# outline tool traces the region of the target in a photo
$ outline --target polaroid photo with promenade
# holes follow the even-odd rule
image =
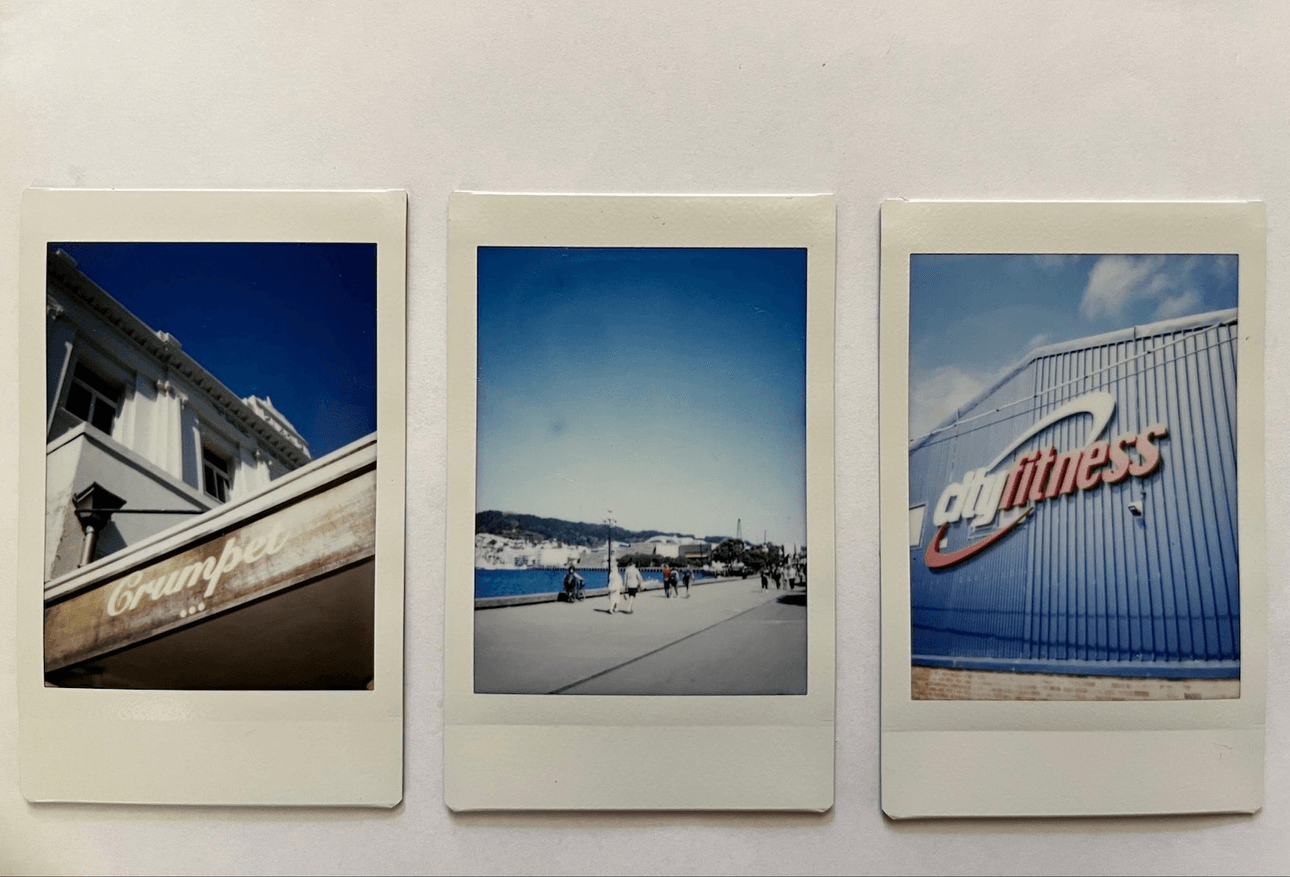
[[[1226,765],[1210,799],[1178,797],[1152,782],[1158,763],[1117,764],[1117,732],[1139,746],[1150,728],[1229,727],[1239,740],[1233,765],[1261,764],[1262,742],[1248,724],[1262,714],[1264,657],[1261,515],[1261,456],[1262,211],[1260,205],[972,205],[889,203],[883,210],[883,436],[884,744],[884,806],[892,815],[949,815],[962,788],[932,779],[930,751],[906,753],[904,730],[1033,732],[1027,743],[1062,744],[1044,729],[1099,729],[1096,735],[1067,741],[1072,765],[1087,746],[1091,770],[1116,775],[1091,802],[1048,780],[1030,804],[1022,794],[1003,803],[979,801],[980,813],[1171,812],[1218,808],[1253,801],[1248,772]],[[915,794],[906,757],[918,760],[928,785]],[[922,740],[948,758],[944,736]]]
[[[23,559],[23,571],[40,584],[36,633],[42,659],[24,710],[24,792],[34,800],[332,803],[397,802],[400,733],[384,716],[401,698],[401,658],[376,642],[401,626],[401,525],[378,546],[377,526],[402,521],[402,284],[403,193],[118,193],[32,190],[24,207],[23,317],[33,324],[43,301],[43,331],[24,357],[24,453],[44,447],[23,490],[43,493],[43,531]],[[131,703],[164,700],[193,709],[195,724],[243,716],[264,731],[264,745],[247,747],[218,781],[151,791],[166,770],[142,770],[138,783],[114,786],[99,772],[74,791],[45,763],[46,733],[34,730],[57,709],[75,717],[85,695]],[[388,767],[363,778],[341,779],[329,788],[265,788],[264,763],[281,757],[275,737],[331,699],[335,718],[314,735],[324,750],[369,725],[371,756]],[[136,749],[154,746],[178,725],[107,723]],[[380,469],[398,473],[397,487],[377,490],[378,422],[381,427]],[[257,706],[252,692],[280,695],[268,711]],[[237,777],[253,771],[262,777],[237,789]]]
[[[721,739],[720,725],[737,725],[730,739],[756,732],[750,725],[791,723],[832,710],[832,523],[810,489],[832,477],[825,467],[808,468],[808,452],[829,421],[824,317],[831,311],[832,199],[498,196],[454,195],[450,219],[452,440],[450,458],[447,796],[454,809],[597,807],[649,808],[752,806],[822,809],[832,789],[817,781],[822,745],[803,741],[814,769],[802,775],[799,755],[784,765],[808,780],[776,799],[770,783],[754,803],[719,786],[693,784],[658,797],[656,760],[679,778]],[[670,749],[626,758],[610,789],[597,775],[561,777],[547,754],[519,772],[553,770],[552,795],[533,796],[508,765],[509,788],[454,781],[474,769],[478,742],[457,741],[459,715],[483,715],[522,738],[535,723],[542,746],[554,730],[590,758],[619,759],[660,724],[683,727],[687,756]]]

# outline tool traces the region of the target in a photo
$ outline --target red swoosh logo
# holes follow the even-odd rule
[[[939,528],[928,546],[925,556],[925,564],[932,569],[944,568],[960,563],[988,547],[1006,535],[1029,516],[1035,507],[1032,505],[1011,522],[988,537],[948,554],[940,554],[939,544],[951,524],[945,523]]]

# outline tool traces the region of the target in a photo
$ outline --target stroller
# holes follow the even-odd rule
[[[563,597],[565,602],[572,603],[575,601],[581,601],[585,599],[585,580],[575,572],[571,565],[567,571],[563,581]]]

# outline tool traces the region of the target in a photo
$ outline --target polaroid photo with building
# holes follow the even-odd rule
[[[20,614],[22,781],[28,799],[179,803],[395,804],[401,797],[405,197],[404,193],[130,192],[30,190],[23,204],[21,283],[23,519]],[[198,740],[202,761],[220,768],[185,771]]]
[[[887,202],[882,213],[883,802],[892,816],[1084,814],[1258,809],[1261,798],[1266,625],[1262,520],[1262,352],[1264,219],[1260,204],[975,204]],[[1205,764],[1195,771],[1176,768],[1190,757]]]
[[[832,198],[458,195],[450,208],[450,449],[445,740],[446,799],[453,809],[826,809],[832,802],[833,691],[832,326],[834,211]]]

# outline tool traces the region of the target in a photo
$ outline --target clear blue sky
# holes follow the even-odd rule
[[[478,259],[478,370],[477,507],[588,522],[602,521],[609,507],[622,527],[709,536],[734,534],[740,518],[746,539],[805,544],[805,401],[806,251],[799,249],[630,249],[480,248]]]
[[[910,439],[925,435],[956,408],[996,382],[1006,370],[1032,348],[1150,322],[1237,306],[1237,258],[1231,255],[979,255],[914,254],[910,262]]]
[[[267,396],[305,438],[315,459],[376,429],[376,247],[372,244],[266,243],[50,243],[72,255],[81,270],[154,330],[167,332],[179,340],[185,351],[239,396]]]

